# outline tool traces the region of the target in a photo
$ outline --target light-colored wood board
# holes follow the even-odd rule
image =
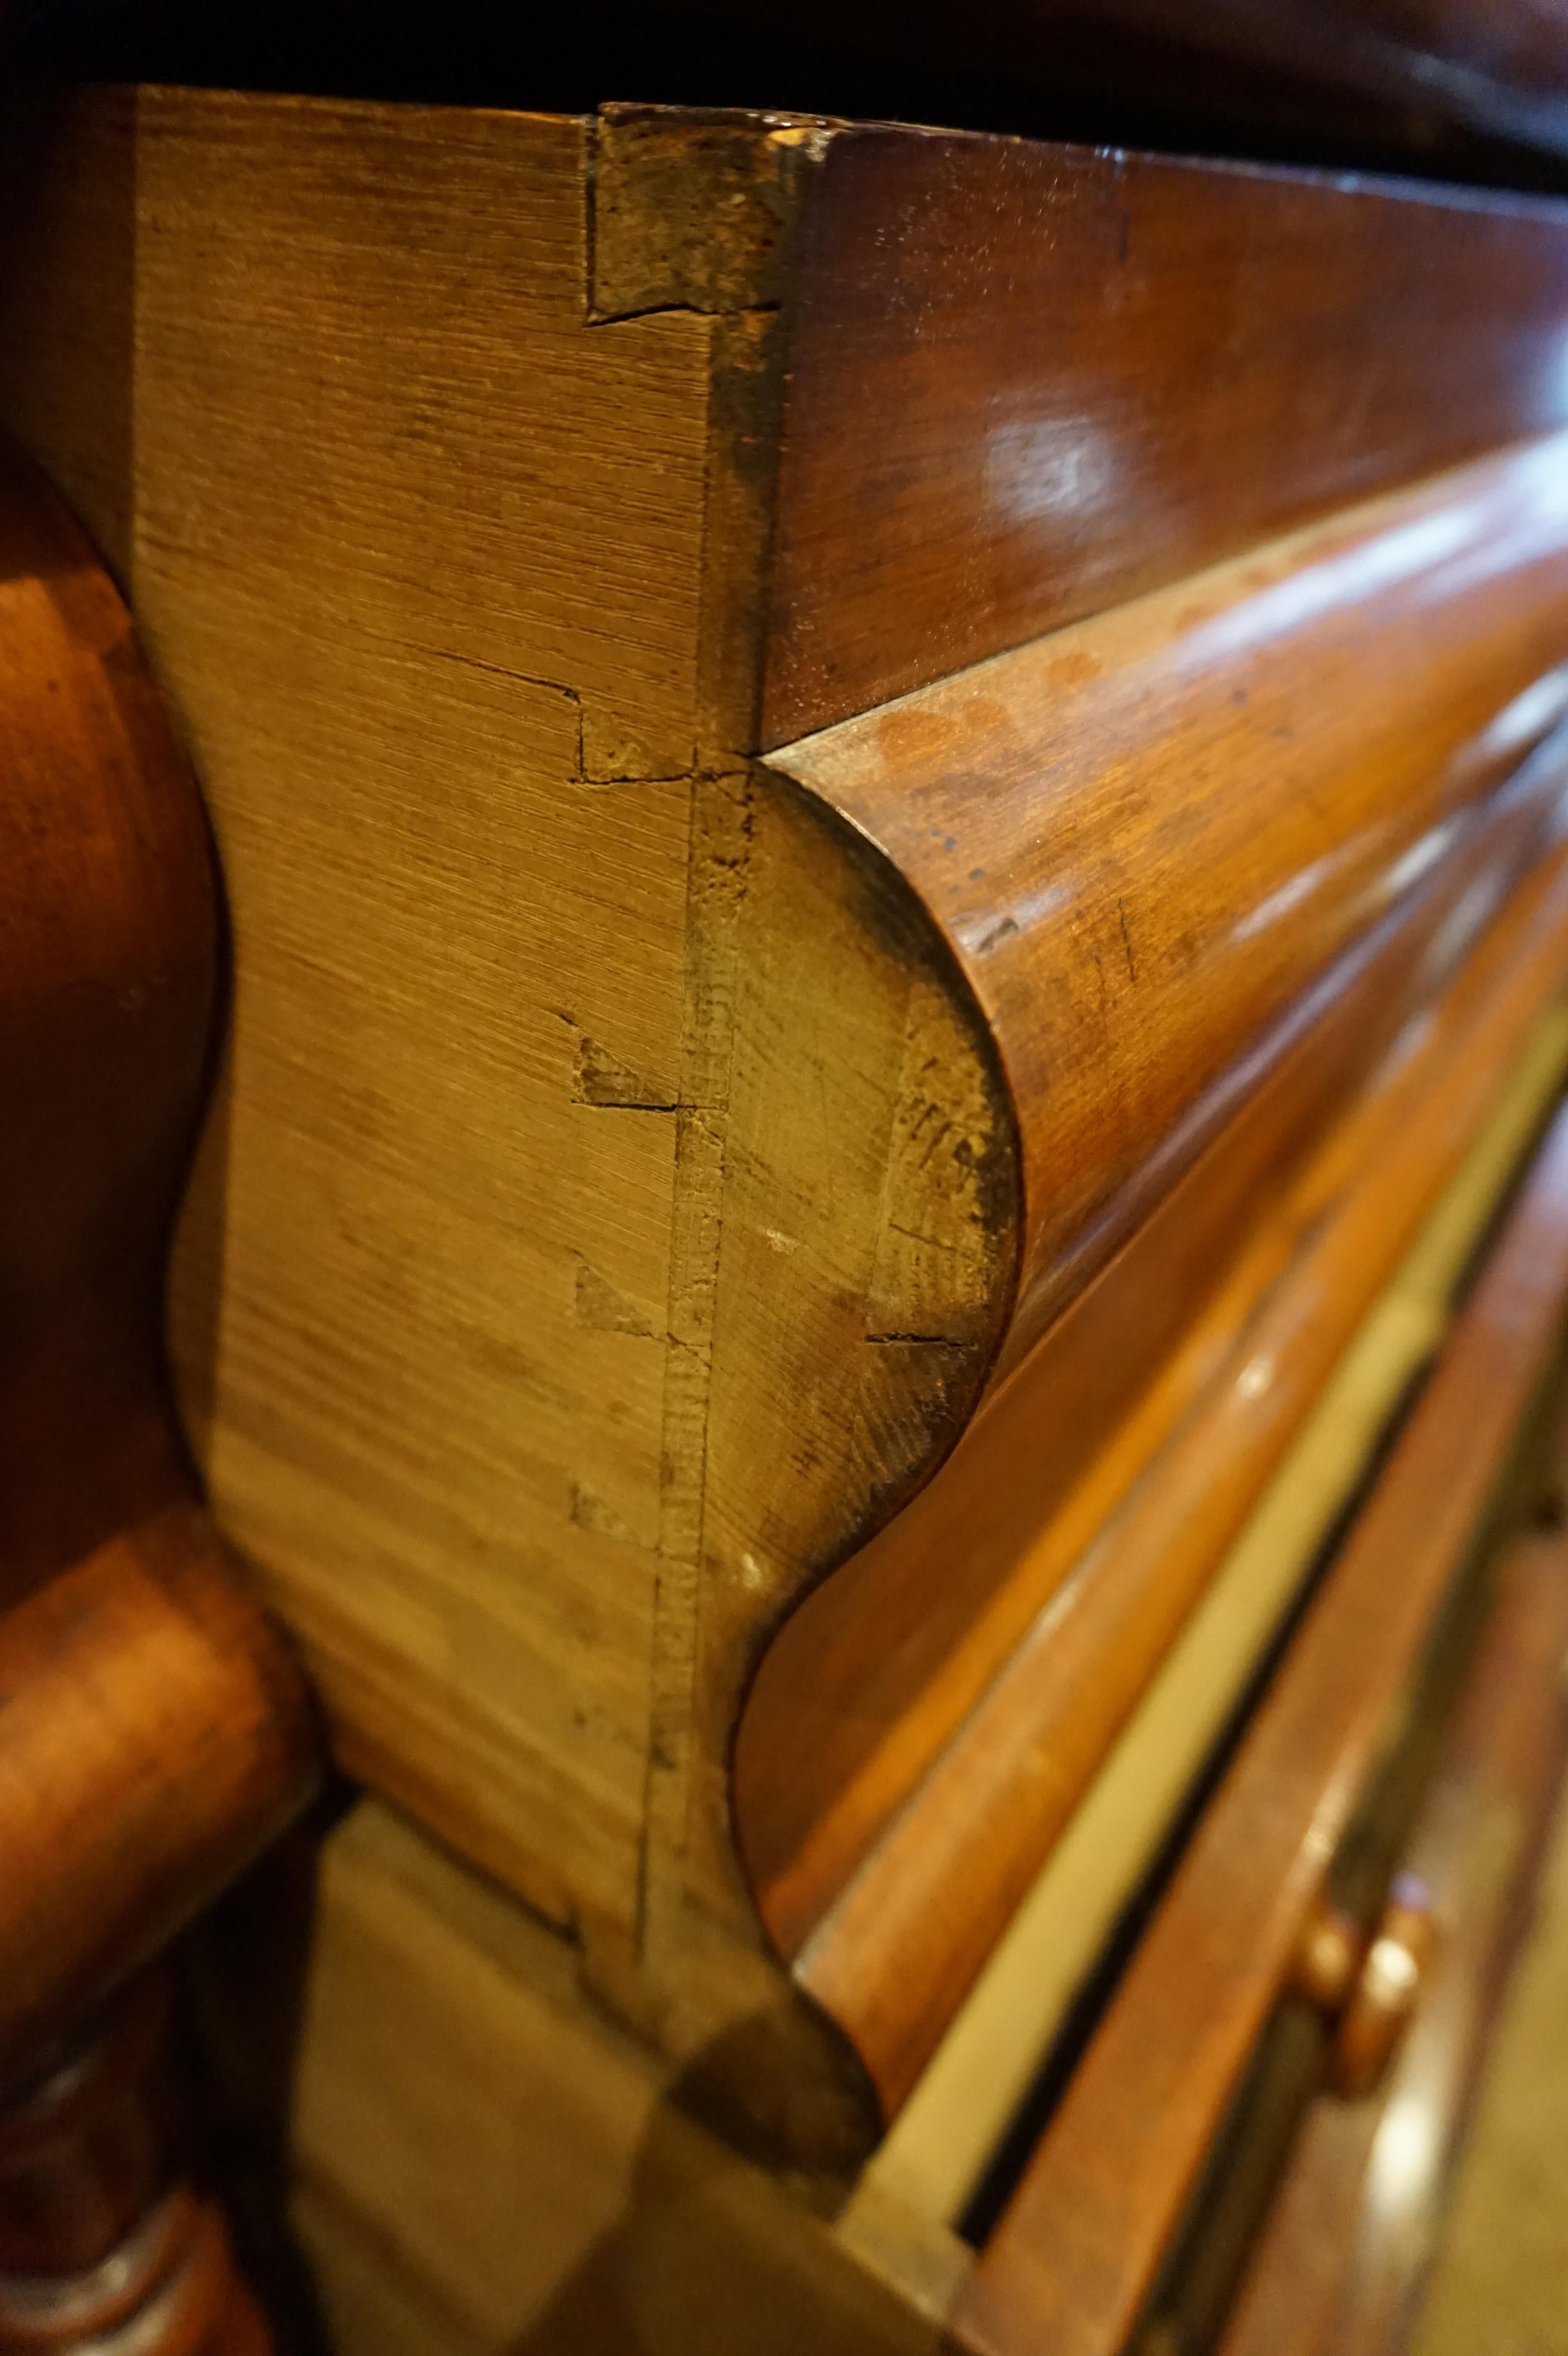
[[[677,311],[603,326],[589,320],[585,126],[567,121],[176,91],[81,94],[32,130],[30,205],[13,223],[5,409],[112,551],[202,773],[228,884],[237,971],[226,1070],[176,1254],[171,1324],[187,1420],[220,1515],[301,1635],[353,1764],[385,1778],[552,1912],[634,1922],[645,1762],[685,949],[710,323]]]

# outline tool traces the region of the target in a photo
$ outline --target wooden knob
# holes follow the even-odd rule
[[[1290,1975],[1290,1987],[1329,2016],[1338,2016],[1353,1993],[1367,1947],[1365,1932],[1353,1917],[1321,1901],[1312,1911],[1302,1932]]]
[[[1397,1876],[1375,1934],[1366,1950],[1354,1987],[1339,2019],[1329,2065],[1329,2082],[1337,2093],[1354,2100],[1371,2092],[1383,2075],[1412,2019],[1435,1939],[1429,1893],[1415,1876]]]

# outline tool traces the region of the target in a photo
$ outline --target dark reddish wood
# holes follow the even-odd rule
[[[1382,1918],[1367,1946],[1356,1981],[1339,2018],[1329,2063],[1329,2083],[1346,2100],[1361,2099],[1382,2081],[1415,2015],[1433,1961],[1435,1935],[1429,1892],[1414,1876],[1405,1875],[1397,1879]]]
[[[782,752],[775,761],[884,849],[940,926],[990,1025],[1017,1112],[1026,1207],[1018,1305],[997,1371],[1014,1365],[1264,1075],[1247,1050],[1461,830],[1563,709],[1568,584],[1568,434],[1494,456],[1049,637]]]
[[[1518,1947],[1531,1918],[1537,1869],[1568,1760],[1568,1695],[1561,1673],[1568,1638],[1568,1541],[1560,1531],[1531,1535],[1512,1547],[1500,1577],[1498,1605],[1406,1854],[1430,1890],[1442,1936],[1407,2044],[1378,2100],[1352,2105],[1324,2095],[1309,2112],[1232,2311],[1221,2356],[1390,2356],[1403,2347],[1437,2241],[1441,2211]]]
[[[213,1023],[216,924],[211,853],[194,782],[135,645],[125,608],[81,534],[15,455],[0,455],[0,1084],[7,1116],[0,1130],[0,1605],[189,1486],[168,1405],[160,1340],[158,1289],[164,1246],[194,1128]]]
[[[135,2356],[264,2356],[268,2337],[229,2265],[221,2218],[175,2182],[155,2112],[155,2039],[144,1999],[132,1998],[111,2030],[69,2045],[78,2022],[206,1903],[302,1805],[316,1776],[315,1730],[298,1666],[225,1556],[198,1503],[173,1413],[161,1346],[163,1261],[211,1048],[217,927],[210,853],[199,801],[118,596],[80,533],[27,466],[0,451],[0,2078],[13,2081],[0,2123],[0,2347],[135,2351]]]
[[[0,1617],[0,1700],[6,1737],[0,1748],[0,2068],[57,2032],[122,1975],[156,1951],[293,1815],[314,1783],[315,1745],[302,1683],[289,1654],[225,1561],[204,1515],[187,1503],[173,1505],[59,1571]]]
[[[175,2114],[166,2081],[165,1989],[154,1974],[133,1985],[88,2031],[26,2083],[0,2092],[0,2348],[10,2356],[270,2356],[271,2341],[258,2309],[234,2270],[223,2221],[215,2204],[179,2180]]]
[[[784,1952],[795,1954],[973,1709],[1095,1532],[1202,1392],[1322,1206],[1313,1193],[1298,1198],[1300,1165],[1334,1115],[1439,987],[1465,943],[1454,913],[1495,858],[1502,873],[1537,846],[1536,824],[1561,788],[1544,754],[1532,789],[1506,797],[1477,834],[1456,843],[1384,925],[1320,981],[1272,1064],[1269,1042],[1253,1050],[1264,1074],[1229,1124],[1063,1315],[965,1434],[950,1461],[900,1517],[805,1602],[765,1655],[741,1722],[734,1762],[736,1825],[764,1919]],[[1450,1048],[1502,942],[1488,947],[1436,1018],[1425,1066]],[[1528,893],[1509,921],[1523,921]]]
[[[1053,2356],[1111,2356],[1129,2333],[1262,2026],[1289,1974],[1306,1922],[1492,1490],[1522,1413],[1556,1344],[1568,1295],[1568,1114],[1550,1132],[1440,1362],[1247,1734],[955,2311],[960,2344],[996,2356],[1050,2347]]]
[[[1562,185],[1552,162],[1568,151],[1568,46],[1561,9],[1531,0],[989,0],[959,13],[945,0],[862,0],[849,21],[827,0],[671,0],[682,16],[701,19],[709,43],[737,24],[763,25],[772,70],[757,99],[843,110],[837,73],[816,47],[802,60],[795,45],[849,42],[860,72],[848,111],[1025,131],[1038,125],[1187,153],[1289,154],[1311,162],[1346,160],[1523,186]],[[752,94],[731,67],[727,99]],[[645,69],[638,87],[661,94]]]
[[[1568,305],[1568,215],[1552,202],[1363,185],[1325,177],[901,129],[856,127],[834,135],[807,209],[788,308],[788,369],[759,741],[775,747],[1083,616],[1141,594],[1316,515],[1568,419],[1568,383],[1559,361]]]

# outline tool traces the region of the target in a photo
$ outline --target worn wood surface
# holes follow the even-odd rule
[[[687,2050],[737,2016],[770,2019],[780,2104],[799,2106],[788,2036],[825,2037],[770,1958],[731,1848],[724,1748],[763,1630],[951,1444],[995,1355],[1017,1232],[1011,1123],[987,1038],[932,922],[894,870],[813,798],[713,749],[725,669],[701,617],[730,615],[755,505],[752,226],[730,280],[681,255],[731,159],[724,139],[606,126],[604,209],[589,244],[590,126],[559,121],[147,91],[83,97],[18,141],[28,201],[10,207],[3,406],[111,542],[199,761],[227,876],[236,975],[229,1057],[176,1251],[172,1325],[182,1405],[222,1520],[301,1637],[334,1720],[339,1756],[557,1919],[581,1925],[596,1983],[654,2036]],[[924,1151],[917,1126],[933,1087],[950,1121],[944,1151]],[[739,145],[788,170],[788,140],[751,124]],[[866,2092],[848,2063],[853,2147],[869,2132]],[[97,299],[128,258],[118,314]]]
[[[668,0],[681,20],[700,24],[708,42],[763,27],[764,67],[744,48],[728,72],[743,95],[843,108],[842,76],[857,70],[851,112],[968,123],[1013,133],[1071,126],[1075,136],[1186,155],[1285,155],[1314,165],[1339,163],[1503,187],[1562,187],[1561,156],[1568,146],[1568,48],[1558,12],[1521,0],[1056,0],[1047,8],[988,0],[957,18],[942,0],[862,0],[848,53],[843,18],[824,0]],[[638,87],[659,95],[645,65]]]
[[[1519,1419],[1557,1343],[1568,1286],[1568,1116],[1558,1116],[1445,1353],[1228,1772],[998,2226],[955,2313],[961,2344],[999,2352],[1047,2343],[1065,2355],[1122,2347],[1291,1957],[1361,1789],[1495,1483]]]
[[[671,1204],[677,1121],[695,607],[708,326],[680,313],[596,331],[586,323],[581,126],[193,93],[88,96],[32,134],[27,210],[13,206],[5,408],[110,546],[201,766],[225,872],[237,975],[228,1064],[176,1252],[172,1335],[187,1430],[224,1523],[302,1634],[355,1770],[389,1782],[549,1910],[631,1919],[646,1751]],[[93,298],[114,260],[125,265],[118,310]]]
[[[1353,2107],[1325,2097],[1307,2117],[1221,2343],[1226,2356],[1369,2355],[1403,2346],[1439,2237],[1443,2209],[1515,1956],[1531,1915],[1533,1879],[1568,1757],[1568,1717],[1560,1669],[1568,1636],[1568,1551],[1560,1532],[1537,1531],[1519,1540],[1501,1571],[1499,1602],[1440,1767],[1405,1854],[1432,1893],[1442,1939],[1408,2043],[1376,2101]]]

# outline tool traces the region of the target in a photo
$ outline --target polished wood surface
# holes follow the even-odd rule
[[[0,2062],[21,2060],[183,1926],[297,1811],[315,1782],[315,1730],[294,1660],[241,1582],[197,1506],[176,1503],[67,1566],[0,1616],[0,1690],[5,1693],[6,1740],[0,1751]]]
[[[315,1783],[316,1730],[296,1662],[225,1554],[196,1496],[164,1366],[161,1294],[167,1238],[211,1054],[217,932],[209,844],[196,790],[118,594],[80,531],[32,468],[0,448],[0,1089],[6,1109],[0,1151],[0,2342],[16,2351],[131,2346],[155,2356],[267,2356],[266,2327],[233,2273],[220,2215],[182,2186],[158,2120],[159,2007],[144,1988],[106,2021],[80,2021],[167,1941],[298,1811]]]
[[[773,747],[1204,566],[1315,515],[1564,421],[1556,367],[1564,312],[1561,218],[1552,205],[1451,195],[1417,203],[1402,191],[1156,157],[864,128],[830,135],[801,229],[800,275],[789,291],[788,369],[759,739]]]
[[[0,1151],[0,1607],[187,1488],[185,1468],[167,1404],[156,1301],[148,1293],[192,1141],[213,1023],[216,925],[210,855],[194,783],[133,641],[124,606],[82,536],[12,452],[0,456],[0,752],[7,785],[0,821],[6,922],[0,936],[0,1082],[6,1106]]]
[[[1376,2101],[1353,2106],[1322,2096],[1306,2120],[1221,2341],[1224,2356],[1373,2356],[1403,2346],[1435,2244],[1454,2158],[1464,2136],[1514,1958],[1530,1921],[1533,1879],[1568,1761],[1568,1707],[1560,1670],[1568,1637],[1568,1547],[1560,1530],[1536,1529],[1515,1543],[1500,1572],[1499,1601],[1429,1794],[1403,1854],[1431,1890],[1441,1939],[1406,2046]]]
[[[1293,1022],[1264,1080],[965,1433],[953,1456],[912,1505],[812,1596],[773,1642],[752,1687],[735,1752],[737,1813],[748,1864],[774,1937],[794,1954],[965,1719],[1103,1522],[1203,1392],[1357,1153],[1355,1123],[1316,1183],[1304,1181],[1301,1165],[1357,1086],[1372,1089],[1365,1118],[1376,1122],[1376,1067],[1394,1050],[1391,1080],[1403,1066],[1397,1042],[1462,944],[1476,841],[1457,846],[1393,918],[1327,975]],[[1557,754],[1550,748],[1485,830],[1505,875],[1515,828],[1531,841],[1528,806],[1550,807]],[[963,1580],[941,1576],[941,1565],[963,1559]]]
[[[0,1679],[6,1738],[0,1749],[0,2065],[15,2062],[164,1942],[300,1804],[314,1777],[314,1736],[298,1669],[229,1565],[194,1497],[164,1366],[158,1278],[211,1042],[215,932],[209,848],[193,782],[133,641],[124,607],[79,531],[27,466],[8,452],[0,460],[0,729],[7,783],[0,820],[5,921],[0,938],[0,1083],[6,1103],[0,1181]]]
[[[1392,332],[1370,378],[1309,380],[1243,337],[1250,372],[1316,465],[1356,401],[1380,420],[1372,474],[1319,473],[1306,508],[1228,508],[1234,470],[1189,476],[1221,537],[1171,541],[1225,562],[754,759],[796,393],[789,339],[809,307],[800,239],[834,172],[835,125],[616,110],[595,123],[183,90],[77,94],[13,143],[28,200],[5,209],[0,408],[89,515],[123,579],[201,763],[227,877],[238,974],[230,1055],[176,1248],[173,1330],[184,1416],[218,1510],[318,1672],[340,1761],[575,1936],[599,1997],[672,2059],[734,2067],[737,2110],[840,2188],[878,2131],[877,2102],[849,2041],[781,1966],[736,1854],[730,1760],[744,1691],[788,1612],[918,1491],[968,1425],[985,1387],[1107,1278],[1033,1402],[1072,1398],[1061,1458],[1076,1470],[1148,1396],[1119,1470],[1129,1480],[1185,1411],[1328,1197],[1297,1196],[1197,1333],[1220,1250],[1294,1185],[1314,1140],[1432,1000],[1547,838],[1552,783],[1509,777],[1563,712],[1564,442],[1542,359],[1560,226],[1551,209],[1462,204],[1443,212],[1455,318],[1480,285],[1525,356],[1492,382],[1481,337],[1455,342],[1451,410],[1419,399]],[[1008,1550],[1038,1495],[974,1584],[977,1636],[940,1701],[987,1688],[1001,1624],[1027,1633],[1083,1546],[1018,1584]],[[1368,339],[1417,296],[1418,206],[1376,198],[1405,279],[1338,274]],[[1137,1639],[1105,1622],[1129,1682],[1083,1748],[1086,1762],[1213,1565],[1194,1545]],[[1078,351],[1088,412],[1097,335],[1145,267],[1100,239]],[[1042,451],[971,402],[955,432],[1012,482]],[[922,1646],[937,1560],[861,1641]],[[914,344],[957,347],[975,273],[955,265]],[[1279,198],[1301,230],[1372,198],[1305,181]],[[1201,249],[1224,313],[1253,267],[1221,224]],[[1237,555],[1264,527],[1371,489],[1380,498]],[[1259,1430],[1304,1404],[1324,1344],[1255,1413]],[[783,1762],[825,1821],[817,1749],[796,1739]],[[850,1864],[901,1794],[884,1780],[851,1827]],[[1464,413],[1466,466],[1420,421]],[[1267,1468],[1262,1443],[1231,1483],[1235,1511]],[[914,616],[933,674],[963,657]],[[1164,416],[1128,338],[1140,417]]]
[[[1568,1007],[1556,1006],[1538,1026],[1474,1143],[1334,1368],[1276,1471],[1060,1833],[857,2188],[857,2205],[872,2183],[933,2220],[963,2220],[987,2177],[996,2151],[1069,2024],[1107,1944],[1157,1864],[1249,1685],[1369,1479],[1398,1414],[1451,1328],[1468,1268],[1568,1077]],[[1333,1907],[1319,1910],[1293,1965],[1293,1980],[1328,2009],[1339,2010],[1358,1978],[1368,1941],[1364,1926]]]
[[[27,2082],[0,2090],[0,2346],[14,2356],[271,2356],[272,2343],[258,2308],[234,2270],[224,2221],[214,2201],[180,2180],[176,2119],[166,2051],[166,1989],[155,1973],[137,1980],[82,2034]]]
[[[997,2355],[1046,2343],[1063,2356],[1120,2349],[1135,2319],[1255,2039],[1285,1978],[1344,1831],[1496,1481],[1516,1425],[1556,1344],[1568,1283],[1568,1116],[1558,1117],[1455,1333],[1237,1753],[983,2257],[957,2312],[962,2344]]]
[[[995,1033],[1019,1123],[1027,1224],[1005,1368],[1127,1236],[1262,1071],[1242,1054],[1340,948],[1372,923],[1477,814],[1482,798],[1561,714],[1566,687],[1560,599],[1568,576],[1568,438],[1552,437],[1390,498],[1025,648],[774,755],[774,765],[835,807],[894,861],[936,918]]]
[[[1016,1359],[1076,1289],[1081,1295],[924,1499],[788,1631],[763,1672],[739,1751],[742,1837],[776,1935],[792,1949],[1006,1653],[966,1644],[979,1605],[1178,1343],[1225,1256],[1342,1092],[1397,1033],[1533,847],[1555,791],[1548,766],[1488,803],[1485,787],[1556,716],[1563,685],[1551,603],[1524,626],[1539,677],[1447,734],[1430,686],[1457,687],[1425,602],[1469,578],[1458,605],[1503,623],[1474,566],[1471,498],[1513,500],[1523,548],[1552,534],[1528,486],[1556,479],[1557,444],[1482,466],[1211,576],[1204,587],[1155,596],[776,756],[892,851],[936,910],[996,1027],[1019,1119],[1028,1219],[1021,1296],[1002,1356]],[[805,1759],[773,1773],[764,1723],[813,1725]],[[1402,645],[1421,723],[1391,732]],[[1361,665],[1350,619],[1370,633],[1390,629],[1389,664]],[[923,1759],[909,1751],[909,1713],[935,1680],[948,1698],[922,1712]],[[933,1560],[962,1545],[969,1569],[960,1584]],[[1343,966],[1325,962],[1359,932]],[[1019,1481],[1019,1450],[1039,1466]]]
[[[901,2097],[1316,1398],[1320,1386],[1465,1147],[1510,1051],[1563,979],[1568,943],[1568,878],[1561,865],[1547,888],[1528,891],[1491,975],[1467,973],[1419,1058],[1403,1058],[1309,1166],[1282,1224],[1301,1244],[1279,1280],[1254,1301],[1241,1266],[1242,1305],[1218,1296],[1215,1364],[1199,1330],[1191,1350],[1207,1378],[1142,1479],[1128,1488],[1084,1484],[1104,1524],[1097,1532],[1072,1505],[1022,1559],[1017,1579],[997,1590],[980,1644],[1000,1665],[993,1681],[799,1954],[797,1974],[851,2032],[890,2104]]]

